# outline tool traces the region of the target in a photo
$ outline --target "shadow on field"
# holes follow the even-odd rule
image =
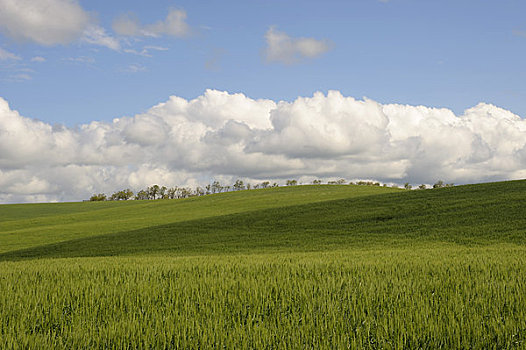
[[[395,245],[410,245],[416,241],[429,242],[444,241],[470,245],[501,243],[526,244],[526,218],[523,214],[526,208],[523,194],[526,189],[526,181],[516,181],[503,186],[498,183],[420,191],[409,191],[270,209],[181,222],[131,231],[72,240],[0,254],[0,261],[9,261],[39,258],[87,257],[142,254],[158,254],[189,255],[283,251],[315,251],[346,248],[389,247]]]

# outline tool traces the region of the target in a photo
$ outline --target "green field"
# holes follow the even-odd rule
[[[299,186],[234,192],[179,200],[0,205],[0,348],[193,348],[294,348],[447,349],[526,348],[526,181],[505,182],[413,191],[367,186],[339,185]]]

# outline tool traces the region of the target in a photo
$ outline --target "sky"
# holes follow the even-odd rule
[[[306,182],[316,178],[374,179],[392,184],[445,182],[466,183],[523,178],[526,174],[526,24],[526,2],[518,0],[486,1],[361,0],[351,1],[164,1],[0,0],[0,203],[80,200],[99,192],[110,192],[129,187],[136,190],[152,184],[197,186],[218,179],[228,183],[239,177],[254,183],[268,179],[279,181],[294,177]]]

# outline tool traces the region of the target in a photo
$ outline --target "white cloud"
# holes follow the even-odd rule
[[[21,57],[4,49],[0,47],[0,61],[5,60],[20,60],[21,58]]]
[[[35,71],[27,67],[23,62],[21,57],[0,47],[0,64],[1,62],[0,69],[1,67],[0,73],[6,72],[6,74],[0,74],[0,80],[10,82],[24,82],[32,79],[31,73]]]
[[[132,14],[125,14],[116,18],[113,22],[112,27],[115,32],[120,35],[127,36],[141,36],[145,34],[142,31],[140,22],[138,18]]]
[[[0,201],[80,200],[96,192],[109,192],[128,187],[136,190],[154,183],[169,185],[204,185],[213,178],[228,182],[239,176],[254,181],[294,178],[304,179],[321,178],[372,179],[396,183],[432,183],[438,180],[459,183],[521,178],[526,176],[526,121],[508,111],[489,104],[481,103],[457,116],[449,109],[391,104],[384,105],[368,99],[357,100],[332,90],[326,95],[317,92],[311,97],[300,97],[291,102],[250,99],[244,95],[208,90],[202,96],[189,100],[174,96],[142,114],[115,119],[111,122],[94,122],[74,128],[55,126],[21,116],[0,97]]]
[[[172,9],[169,12],[165,20],[156,23],[146,27],[146,31],[154,36],[164,34],[173,36],[178,37],[183,37],[189,34],[190,29],[186,21],[187,13],[183,10],[176,10]]]
[[[121,48],[119,41],[115,38],[111,36],[106,33],[105,29],[97,25],[90,25],[84,30],[81,40],[90,44],[96,45],[103,46],[116,51],[119,51]]]
[[[47,60],[43,57],[39,56],[34,56],[36,57],[32,57],[31,60],[33,62],[44,62]]]
[[[142,49],[147,50],[152,50],[161,51],[165,51],[170,50],[167,47],[151,45],[147,45]]]
[[[294,38],[283,32],[279,31],[274,27],[270,27],[265,35],[266,43],[265,54],[268,62],[279,62],[287,64],[295,63],[306,58],[313,58],[329,51],[332,45],[328,40],[319,40],[312,38]]]
[[[132,73],[142,72],[147,70],[146,67],[143,66],[139,64],[131,64],[126,67],[127,68],[122,69],[123,72]]]
[[[116,51],[120,51],[120,44],[118,40],[107,33],[104,28],[94,24],[90,14],[81,7],[76,0],[0,0],[0,32],[16,40],[33,42],[43,46],[65,45],[79,39],[83,42],[106,47]]]
[[[124,52],[133,54],[145,57],[152,57],[152,55],[150,52],[151,50],[160,51],[167,51],[168,49],[169,48],[158,46],[150,46],[148,45],[143,47],[143,49],[139,51],[134,49],[125,49],[123,50]]]
[[[79,38],[89,23],[90,19],[89,14],[74,0],[0,0],[0,31],[6,35],[16,40],[34,42],[41,45],[50,46],[60,44],[67,44]]]
[[[91,65],[95,63],[95,59],[92,57],[85,56],[82,56],[78,57],[69,57],[62,59],[64,61],[79,64]]]
[[[134,14],[128,14],[118,17],[113,23],[113,29],[117,34],[125,36],[146,36],[157,37],[163,35],[170,35],[176,37],[184,37],[190,34],[190,28],[186,21],[187,15],[184,10],[176,9],[171,9],[164,21],[159,21],[155,23],[143,26]]]

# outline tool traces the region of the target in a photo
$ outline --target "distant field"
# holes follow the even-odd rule
[[[367,186],[304,186],[235,192],[182,200],[16,205],[0,205],[0,348],[199,348],[449,348],[526,348],[526,180],[419,191],[409,191]]]

